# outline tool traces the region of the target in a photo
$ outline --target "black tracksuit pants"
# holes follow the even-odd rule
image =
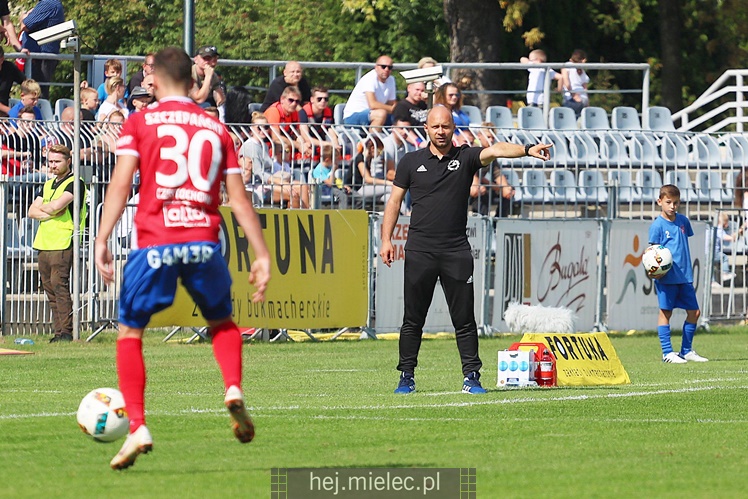
[[[441,280],[455,332],[458,350],[461,358],[463,375],[480,370],[482,365],[478,352],[478,340],[477,327],[474,316],[473,259],[471,252],[467,249],[461,251],[436,253],[406,250],[404,277],[404,317],[399,340],[399,362],[397,369],[403,372],[414,372],[421,343],[424,323],[432,300],[437,280]]]

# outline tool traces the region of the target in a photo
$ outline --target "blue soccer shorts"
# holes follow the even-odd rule
[[[145,248],[132,251],[124,268],[119,307],[119,323],[136,328],[145,328],[152,315],[167,308],[173,303],[179,278],[206,320],[216,320],[230,316],[232,312],[231,291],[231,278],[228,268],[220,250],[220,243],[197,242],[164,245]]]
[[[672,311],[673,309],[678,308],[685,310],[699,310],[695,289],[692,283],[672,284],[661,284],[655,280],[655,286],[657,293],[659,308],[662,310]]]

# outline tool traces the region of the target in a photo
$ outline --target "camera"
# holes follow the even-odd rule
[[[74,20],[70,20],[38,31],[33,33],[29,33],[29,36],[36,41],[39,45],[43,45],[49,43],[61,40],[77,33],[77,25]]]
[[[401,76],[405,79],[407,84],[421,82],[427,82],[436,80],[442,77],[443,73],[442,66],[438,65],[432,67],[420,69],[409,70],[400,72]]]

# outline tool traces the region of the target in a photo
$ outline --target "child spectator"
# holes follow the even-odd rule
[[[36,120],[42,120],[43,118],[41,110],[37,105],[42,92],[39,84],[34,79],[26,79],[21,85],[21,89],[20,102],[11,108],[8,114],[10,118],[18,118],[21,110],[27,106],[33,106],[34,113]]]
[[[107,81],[111,78],[116,77],[122,77],[122,65],[120,61],[116,59],[109,59],[105,62],[104,69],[105,81],[99,85],[97,92],[98,98],[100,102],[104,102],[108,95],[106,88]]]
[[[80,92],[81,107],[82,119],[85,121],[96,121],[95,113],[99,106],[99,100],[97,91],[89,87],[84,87]]]
[[[663,361],[667,363],[705,362],[709,360],[697,354],[692,348],[692,344],[700,312],[693,283],[693,273],[688,240],[694,234],[689,219],[685,216],[676,212],[680,203],[680,190],[674,185],[668,184],[661,187],[657,203],[663,210],[649,228],[649,245],[661,245],[670,250],[673,258],[672,268],[663,276],[653,277],[659,303],[658,334],[662,349]],[[682,341],[680,355],[672,350],[670,320],[674,307],[686,310],[687,316],[683,326]]]
[[[98,121],[104,121],[115,111],[120,111],[126,119],[128,115],[127,107],[122,104],[121,101],[125,93],[125,87],[124,80],[121,78],[116,76],[109,78],[106,83],[107,98],[100,105],[96,116]]]

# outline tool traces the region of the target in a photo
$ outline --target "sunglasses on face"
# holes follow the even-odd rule
[[[286,98],[287,101],[291,103],[297,104],[300,103],[300,99],[288,98]]]
[[[325,102],[329,101],[329,97],[317,97],[314,99],[318,102]]]
[[[453,97],[459,98],[461,95],[461,93],[455,93],[453,94],[448,94],[447,96],[450,98],[455,98]]]
[[[395,67],[392,65],[391,65],[378,64],[379,67],[386,70],[391,70]]]

